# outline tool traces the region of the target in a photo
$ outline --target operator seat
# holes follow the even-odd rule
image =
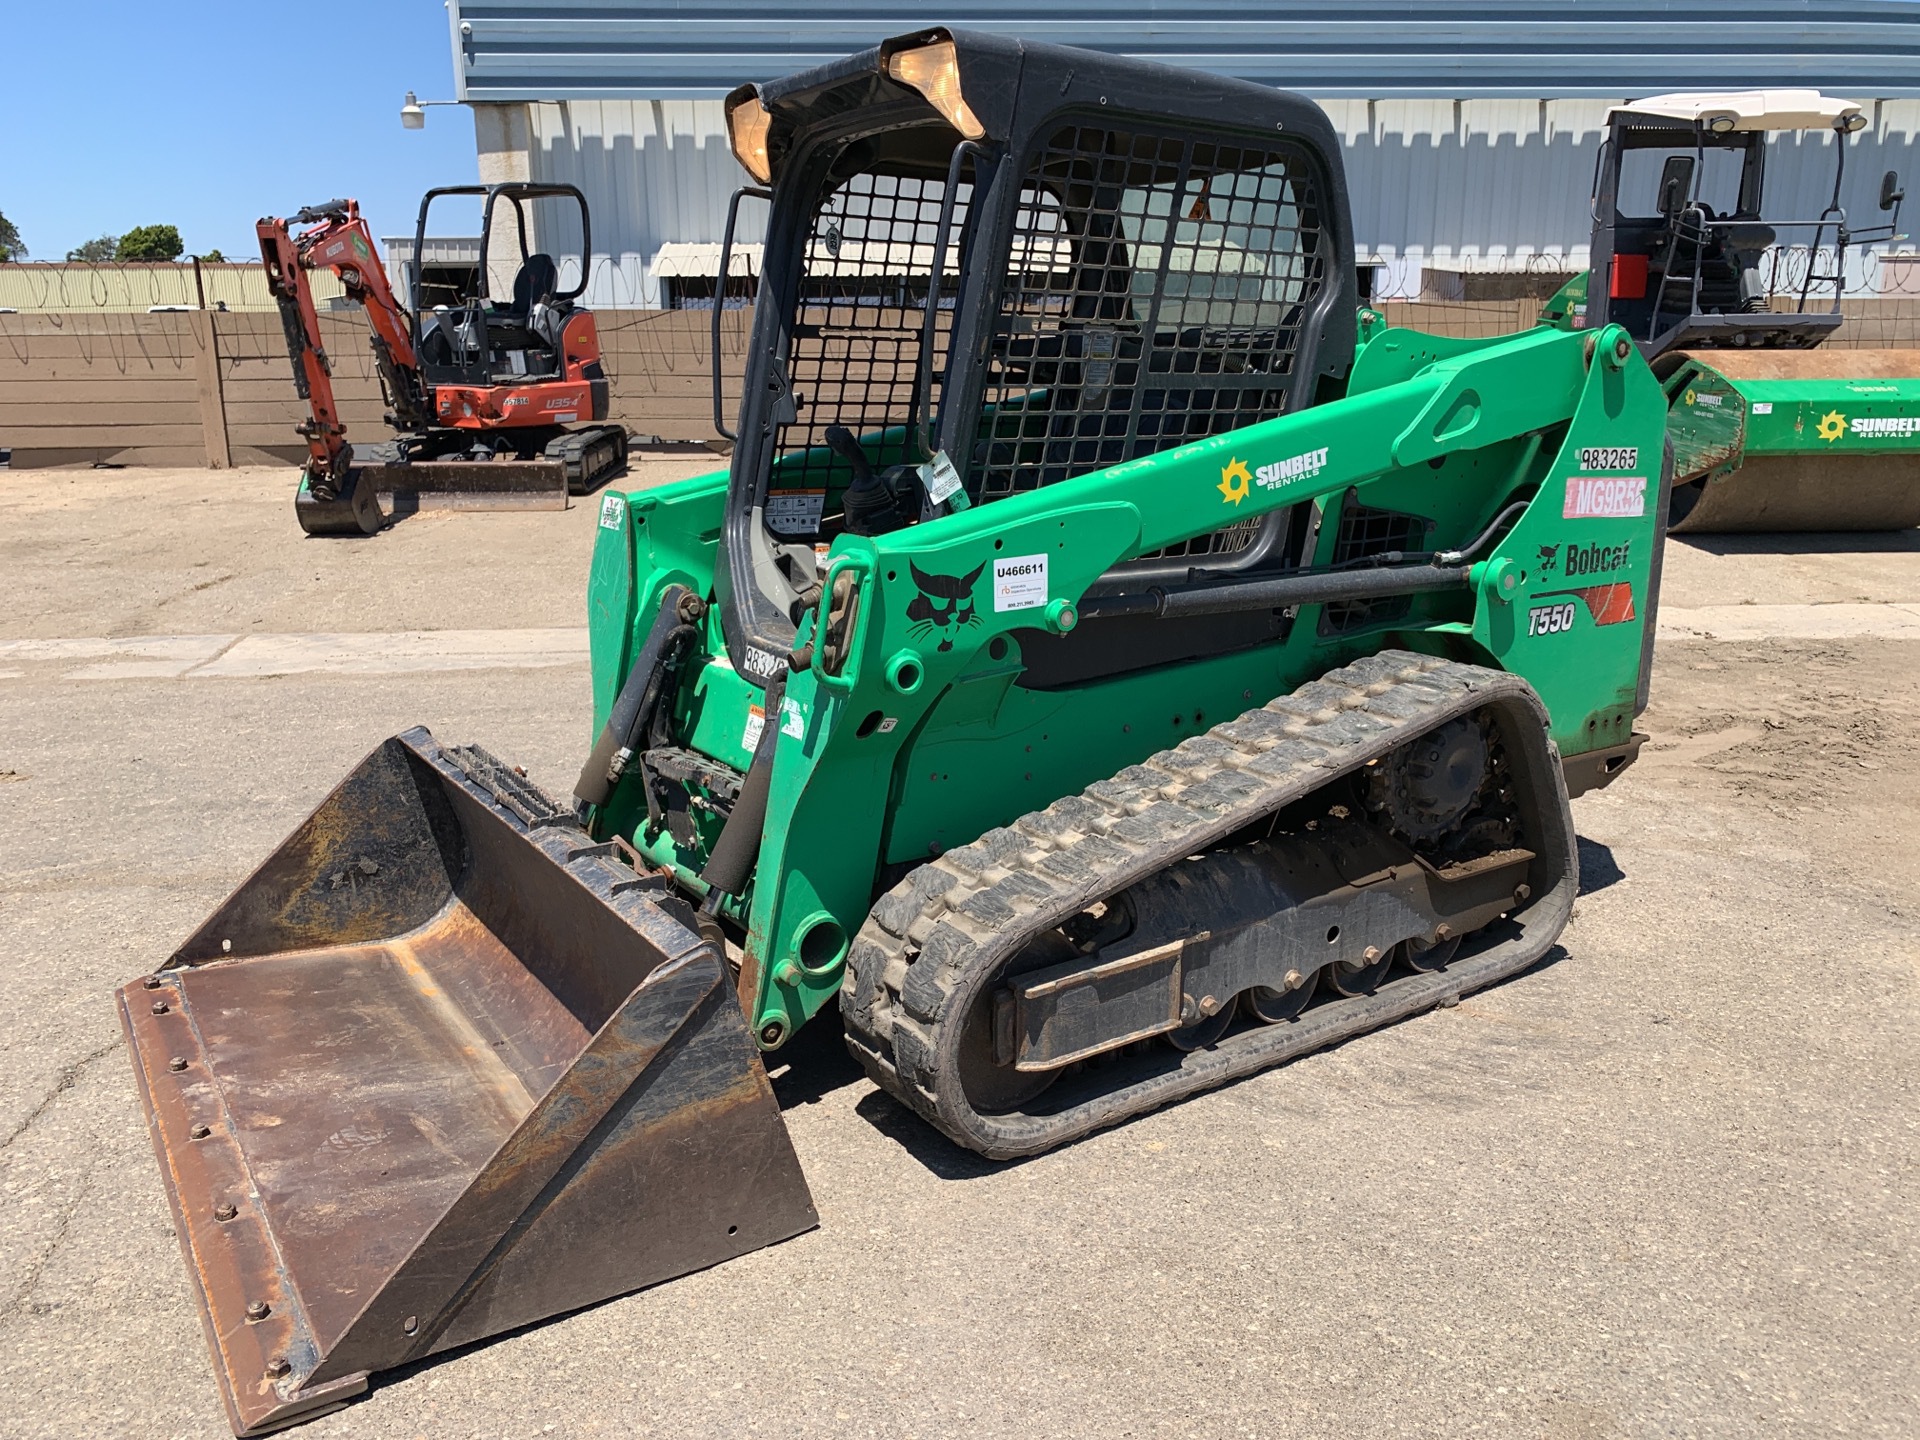
[[[1720,218],[1709,204],[1697,203],[1685,206],[1672,217],[1665,230],[1664,245],[1656,240],[1655,265],[1665,262],[1656,293],[1656,310],[1661,314],[1686,313],[1697,273],[1699,281],[1698,304],[1702,314],[1736,313],[1743,308],[1741,265],[1728,246]]]
[[[1738,309],[1743,313],[1763,313],[1769,310],[1769,287],[1761,269],[1767,251],[1775,244],[1777,236],[1773,227],[1754,219],[1735,216],[1735,222],[1723,227],[1721,233],[1728,254],[1737,272]]]
[[[496,351],[549,351],[556,360],[567,306],[553,303],[558,284],[558,267],[552,257],[542,252],[529,255],[516,274],[510,303],[487,314],[487,329],[490,346]]]
[[[558,287],[558,269],[552,257],[544,253],[535,253],[526,258],[519,269],[514,280],[511,305],[502,313],[502,319],[513,318],[524,320],[531,314],[534,306],[550,304]]]

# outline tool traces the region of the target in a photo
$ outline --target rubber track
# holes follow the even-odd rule
[[[1567,921],[1577,881],[1573,826],[1557,754],[1545,733],[1546,712],[1526,682],[1502,672],[1403,652],[1386,652],[1351,664],[1012,823],[918,868],[878,900],[851,948],[841,1000],[849,1048],[876,1083],[963,1146],[1002,1160],[1038,1153],[1180,1099],[1451,1000],[1525,968],[1545,953]],[[1294,1022],[1245,1030],[1162,1070],[1054,1114],[979,1115],[944,1075],[958,1049],[959,1028],[973,999],[1027,939],[1170,863],[1198,852],[1451,718],[1490,705],[1505,713],[1515,780],[1534,796],[1528,844],[1537,851],[1533,897],[1487,944],[1436,972],[1403,976],[1369,996],[1321,1002]]]
[[[544,452],[544,458],[561,464],[571,495],[586,494],[603,479],[616,473],[627,460],[627,437],[623,428],[610,425],[594,425],[568,432],[549,443]],[[610,440],[614,441],[612,452],[604,463],[588,473],[585,467],[588,452]]]

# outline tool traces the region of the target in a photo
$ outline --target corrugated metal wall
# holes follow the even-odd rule
[[[830,60],[934,21],[1113,51],[1294,87],[1322,100],[1344,137],[1360,257],[1380,262],[1385,294],[1412,293],[1424,265],[1585,264],[1592,165],[1608,103],[1669,89],[1809,85],[1873,104],[1873,126],[1851,142],[1846,203],[1855,216],[1870,215],[1881,170],[1908,167],[1920,115],[1920,0],[1769,0],[1685,6],[1629,0],[1349,0],[1337,7],[1252,0],[1053,0],[959,0],[934,16],[872,0],[819,7],[675,0],[643,6],[611,0],[451,0],[452,38],[461,97],[530,115],[531,178],[578,183],[595,205],[594,304],[655,306],[661,300],[652,264],[664,243],[717,241],[740,172],[728,151],[718,96],[735,85]],[[1774,143],[1769,208],[1817,214],[1828,198],[1830,137],[1786,136]],[[542,245],[565,250],[563,222],[543,229]],[[740,239],[758,239],[758,215],[746,208]]]
[[[1380,295],[1417,295],[1425,267],[1502,262],[1493,268],[1584,268],[1590,227],[1586,204],[1608,102],[1589,100],[1327,100],[1322,102],[1344,140],[1358,260],[1381,265]],[[577,184],[591,199],[596,257],[588,302],[602,307],[652,307],[663,303],[652,261],[667,242],[718,242],[730,194],[746,179],[729,152],[720,102],[708,100],[599,100],[531,105],[532,179]],[[1854,217],[1873,217],[1879,179],[1886,168],[1915,172],[1920,100],[1894,100],[1871,107],[1872,125],[1849,141],[1844,202]],[[1768,175],[1769,211],[1816,217],[1827,203],[1832,181],[1832,138],[1825,135],[1784,135],[1773,140]],[[541,217],[541,245],[559,254],[579,252],[562,219]],[[739,240],[759,240],[761,207],[749,203],[742,211]]]
[[[662,245],[675,241],[719,241],[731,194],[748,179],[732,156],[720,101],[670,99],[577,101],[532,105],[532,179],[576,184],[590,199],[596,257],[587,302],[602,307],[655,307],[662,301],[651,266]],[[745,205],[738,233],[741,240],[760,240],[763,206]],[[543,246],[552,244],[548,211],[559,207],[544,206],[536,220]]]
[[[489,101],[718,95],[746,80],[769,78],[866,48],[880,39],[937,23],[1118,52],[1279,84],[1323,96],[1614,97],[1672,89],[1804,84],[1887,97],[1920,95],[1920,6],[1909,0],[1763,0],[1682,5],[1611,0],[1346,0],[1337,6],[1264,0],[1045,0],[952,0],[936,12],[867,0],[812,6],[680,0],[641,5],[609,0],[452,0],[455,65],[463,99]]]

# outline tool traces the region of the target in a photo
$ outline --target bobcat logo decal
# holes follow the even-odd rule
[[[1539,546],[1539,569],[1542,574],[1549,573],[1554,570],[1561,544]]]
[[[918,640],[940,631],[937,651],[944,652],[953,649],[952,630],[980,624],[973,597],[973,587],[985,568],[985,562],[964,576],[929,574],[910,563],[911,576],[919,592],[909,604],[905,615],[912,624],[909,632]]]

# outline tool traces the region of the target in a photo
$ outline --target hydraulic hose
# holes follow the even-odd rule
[[[769,803],[771,775],[780,728],[786,676],[784,671],[769,682],[764,693],[764,721],[746,778],[700,878],[709,888],[706,907],[709,911],[721,895],[738,895],[752,873],[763,836],[764,825]]]
[[[1171,592],[1155,586],[1142,593],[1089,598],[1080,605],[1080,618],[1087,620],[1133,615],[1147,615],[1161,618],[1232,613],[1347,600],[1361,600],[1465,587],[1468,583],[1467,568],[1430,565],[1318,573]]]
[[[580,809],[604,804],[619,776],[614,763],[645,717],[649,691],[658,698],[657,676],[677,629],[685,627],[680,613],[684,602],[693,598],[688,587],[673,584],[663,592],[658,613],[646,641],[627,674],[607,720],[577,780],[574,795]]]

